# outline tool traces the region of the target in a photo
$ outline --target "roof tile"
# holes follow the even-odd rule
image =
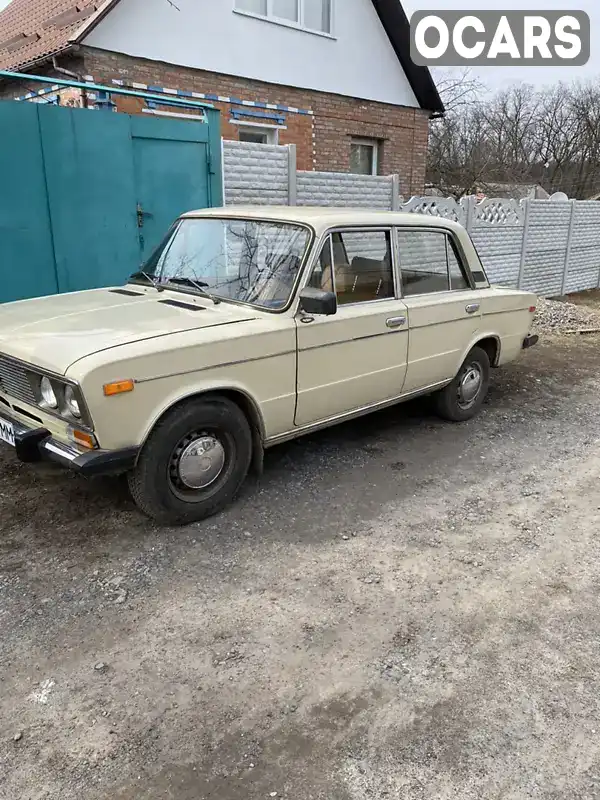
[[[50,56],[58,53],[68,46],[70,38],[89,16],[89,9],[100,4],[97,0],[13,0],[0,14],[0,69],[17,70],[30,64],[46,56]],[[61,26],[61,18],[68,23]],[[21,43],[16,38],[23,37]]]

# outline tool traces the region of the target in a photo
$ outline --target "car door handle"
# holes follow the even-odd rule
[[[480,304],[471,304],[466,306],[466,312],[469,314],[473,314],[477,313],[480,309]]]
[[[391,329],[402,327],[406,323],[406,319],[405,315],[400,317],[393,317],[386,320],[386,326]]]

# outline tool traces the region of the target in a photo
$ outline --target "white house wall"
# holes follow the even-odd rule
[[[419,107],[415,96],[370,0],[334,0],[334,38],[299,30],[233,12],[234,0],[176,0],[177,10],[166,0],[122,0],[90,33],[83,43],[92,47],[199,69],[404,106]]]

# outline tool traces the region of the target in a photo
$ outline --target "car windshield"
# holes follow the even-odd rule
[[[310,233],[306,228],[292,224],[250,219],[186,218],[179,221],[144,267],[144,271],[160,285],[169,284],[174,288],[203,292],[220,299],[243,302],[270,309],[281,309],[288,303],[310,241]]]

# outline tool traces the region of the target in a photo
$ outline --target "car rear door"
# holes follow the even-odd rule
[[[320,256],[308,281],[308,285],[336,293],[338,301],[337,314],[327,317],[311,316],[300,312],[297,318],[298,362],[296,426],[303,426],[334,418],[399,396],[402,392],[406,373],[408,352],[407,309],[400,298],[393,263],[391,229],[346,229],[332,232],[323,245]]]
[[[428,389],[455,377],[469,344],[476,338],[482,324],[481,303],[481,291],[475,288],[458,246],[449,231],[426,228],[401,228],[397,228],[398,257],[401,273],[403,299],[407,308],[410,331],[408,361],[404,392],[408,393]]]

